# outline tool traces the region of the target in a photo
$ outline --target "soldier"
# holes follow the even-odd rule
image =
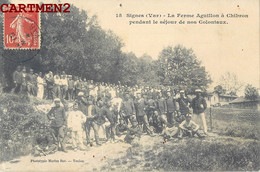
[[[136,115],[137,120],[139,125],[140,130],[141,129],[143,128],[143,131],[146,132],[147,132],[148,135],[152,135],[152,130],[150,128],[147,115],[146,112],[147,107],[147,103],[145,99],[141,96],[141,93],[137,93],[137,100],[135,101]],[[145,95],[144,95],[142,96],[147,96]],[[142,126],[143,124],[143,127]]]
[[[191,106],[193,110],[193,112],[194,116],[193,114],[194,121],[195,121],[200,124],[202,123],[200,122],[202,122],[204,134],[207,135],[208,133],[207,129],[207,125],[205,117],[205,115],[204,111],[206,110],[207,106],[206,100],[202,97],[202,91],[199,89],[197,89],[195,90],[196,96],[193,100],[192,99]]]
[[[166,105],[167,115],[166,113],[167,117],[167,122],[172,126],[173,126],[174,120],[174,115],[176,112],[176,101],[172,96],[170,90],[167,91]]]
[[[160,92],[158,93],[157,106],[158,112],[162,119],[167,123],[167,117],[166,115],[167,111],[167,107],[165,98],[163,96],[162,92]]]
[[[119,137],[123,135],[127,134],[128,127],[123,118],[120,118],[119,121],[119,123],[116,127],[116,135]]]
[[[60,87],[61,89],[60,85],[61,87],[60,77],[57,73],[54,77],[54,85],[53,90],[54,94],[54,98],[61,98],[61,90]]]
[[[74,80],[72,79],[72,75],[69,75],[68,78],[68,92],[67,93],[69,102],[70,101],[72,101],[74,97],[73,95],[74,89]]]
[[[54,79],[53,74],[50,70],[49,73],[45,75],[45,78],[47,86],[47,99],[54,99],[54,89],[53,91],[54,83]]]
[[[42,76],[42,72],[39,72],[39,74],[37,78],[37,96],[39,99],[43,99],[44,93],[44,87],[46,83],[45,82],[45,81]]]
[[[77,102],[79,106],[79,110],[82,111],[86,116],[88,112],[89,100],[88,102],[87,98],[84,97],[84,93],[83,92],[79,92],[78,95],[78,97],[76,101]]]
[[[64,71],[63,70],[63,74],[61,76],[60,82],[61,86],[60,84],[61,94],[61,99],[65,99],[67,94],[68,88],[68,79]]]
[[[45,156],[49,154],[55,153],[57,150],[57,145],[54,144],[49,132],[46,132],[46,126],[43,124],[40,126],[39,133],[36,134],[35,139],[35,145],[33,155],[36,156]]]
[[[149,121],[151,121],[154,114],[154,110],[156,109],[156,104],[155,100],[154,100],[151,92],[148,94],[147,107],[146,111],[149,123],[151,122]]]
[[[21,66],[17,66],[17,67],[13,74],[13,81],[15,85],[14,92],[15,94],[16,92],[16,94],[21,92],[22,82],[22,70]]]
[[[125,120],[127,125],[128,125],[128,121],[129,119],[132,125],[133,120],[132,122],[133,117],[132,119],[132,117],[133,115],[135,119],[135,109],[133,101],[130,98],[130,97],[129,93],[126,93],[125,96],[125,98],[121,105],[121,110],[122,116]]]
[[[36,96],[36,90],[37,80],[37,76],[34,75],[33,70],[34,69],[30,69],[28,75],[27,73],[26,79],[27,87],[28,95],[35,96]]]
[[[179,106],[178,112],[175,116],[175,121],[179,123],[180,124],[183,120],[184,122],[185,118],[186,114],[190,113],[190,109],[189,108],[191,101],[188,97],[185,96],[185,91],[183,90],[180,91],[180,96],[177,100],[177,102]]]
[[[23,94],[27,94],[27,87],[26,76],[29,74],[26,73],[26,69],[25,66],[22,70],[22,78],[21,93]]]
[[[82,89],[82,83],[80,78],[78,77],[76,77],[76,81],[74,83],[75,95],[78,95],[79,91],[80,93]]]
[[[152,118],[152,125],[154,128],[154,132],[157,133],[162,133],[164,136],[165,137],[169,136],[166,134],[166,121],[162,119],[157,110],[156,111],[155,109],[154,114]]]
[[[105,121],[104,117],[102,116],[101,115],[101,107],[102,105],[98,103],[98,105],[95,105],[93,102],[93,100],[90,100],[88,104],[89,104],[88,109],[87,117],[85,125],[86,125],[86,134],[87,144],[91,144],[90,137],[90,133],[91,127],[94,131],[94,133],[96,145],[100,146],[101,144],[99,139],[99,135],[98,130],[100,125],[102,125]]]
[[[110,125],[106,126],[106,132],[107,142],[110,138],[112,142],[115,141],[115,137],[116,131],[115,133],[116,123],[116,118],[115,114],[112,113],[109,108],[110,108],[111,104],[110,100],[109,99],[105,100],[100,99],[99,102],[99,104],[101,108],[101,116],[105,117],[108,120],[109,124]]]
[[[133,118],[132,125],[130,128],[129,127],[127,133],[124,139],[125,142],[130,144],[133,143],[134,139],[136,138],[140,138],[141,134],[140,130],[138,126],[138,124],[135,118],[134,120]]]
[[[61,102],[59,98],[55,98],[54,101],[55,106],[51,108],[47,115],[48,119],[51,120],[51,125],[52,135],[55,141],[58,146],[58,149],[60,146],[61,151],[67,152],[64,141],[65,133],[64,129],[66,128],[67,122],[67,118],[65,112],[65,110],[63,106],[61,106]]]

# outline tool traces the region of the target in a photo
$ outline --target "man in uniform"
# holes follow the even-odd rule
[[[177,102],[179,105],[178,113],[176,114],[175,119],[178,123],[180,123],[185,120],[185,118],[186,114],[190,113],[189,105],[191,101],[185,96],[185,91],[183,90],[180,91],[180,96],[177,100]]]
[[[40,126],[39,133],[36,134],[35,139],[35,145],[33,155],[36,156],[45,156],[49,154],[55,153],[57,150],[57,145],[53,144],[53,140],[52,140],[49,132],[46,132],[47,130],[45,125],[43,124]]]
[[[92,100],[89,100],[88,104],[89,104],[87,111],[87,117],[85,125],[86,127],[86,134],[87,144],[91,144],[90,137],[90,133],[91,127],[94,131],[94,134],[96,145],[100,146],[101,144],[99,138],[99,134],[98,132],[100,124],[101,126],[104,122],[104,118],[101,115],[101,110],[99,106],[95,105],[94,105]]]
[[[201,124],[202,121],[203,130],[205,135],[209,134],[208,133],[207,129],[207,125],[205,117],[205,115],[204,111],[206,110],[207,106],[206,100],[202,97],[202,93],[201,89],[196,89],[195,92],[196,93],[196,97],[192,100],[191,105],[191,106],[193,110],[193,115],[194,113],[193,117],[194,121],[198,123],[199,124]]]
[[[36,92],[37,78],[34,74],[33,71],[33,69],[28,70],[30,71],[28,75],[27,73],[26,79],[27,87],[28,95],[35,96],[36,96]]]
[[[74,80],[72,79],[72,75],[68,75],[68,90],[67,94],[69,102],[70,101],[72,101],[74,96],[73,97],[74,85]]]
[[[48,119],[52,121],[51,122],[52,135],[55,141],[59,149],[59,145],[61,150],[62,151],[67,152],[64,141],[65,134],[64,129],[66,128],[67,122],[67,118],[65,112],[65,110],[63,106],[61,106],[61,102],[59,98],[55,98],[57,99],[54,99],[55,106],[51,108],[47,115]]]
[[[18,94],[16,93],[20,93],[22,84],[22,72],[21,74],[22,69],[21,66],[17,66],[17,67],[13,74],[13,81],[15,85],[14,92],[14,93]]]
[[[45,78],[47,86],[47,99],[54,99],[54,93],[53,89],[54,85],[54,79],[53,74],[50,70],[49,73],[45,75]]]
[[[172,126],[174,123],[174,115],[176,112],[176,99],[173,98],[169,89],[167,92],[166,104],[167,116],[167,122]]]
[[[147,132],[148,135],[152,135],[152,130],[150,128],[147,115],[146,112],[147,104],[146,100],[142,97],[140,92],[138,93],[137,94],[137,100],[135,102],[136,112],[136,116],[139,126],[140,129],[143,129],[144,132]],[[147,96],[145,95],[144,95],[142,96]],[[142,126],[143,124],[143,128]]]
[[[132,119],[135,118],[135,110],[134,104],[130,97],[129,93],[128,92],[125,94],[125,98],[123,102],[122,101],[121,110],[122,115],[125,120],[127,125],[128,125],[128,119],[131,123],[133,122]],[[132,117],[133,115],[134,117]]]

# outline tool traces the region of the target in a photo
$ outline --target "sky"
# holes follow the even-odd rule
[[[205,66],[213,81],[212,87],[218,84],[219,79],[224,73],[228,72],[235,73],[238,77],[240,81],[246,84],[251,84],[258,88],[260,87],[259,64],[259,0],[195,0],[126,0],[61,0],[62,3],[68,2],[80,8],[87,11],[89,15],[97,15],[99,24],[106,30],[110,29],[120,37],[124,43],[123,52],[134,52],[137,56],[141,56],[145,53],[149,55],[156,60],[162,49],[170,45],[174,46],[180,44],[187,48],[192,48],[198,59],[202,61],[202,65]],[[150,14],[148,13],[165,15],[178,13],[185,14],[227,14],[246,14],[249,18],[225,18],[229,24],[225,25],[186,25],[129,25],[129,20],[150,20],[146,18],[137,18],[133,19],[125,17],[126,14]],[[41,0],[45,3],[57,3],[57,0]],[[176,17],[172,19],[166,18],[160,18],[157,20],[180,20]],[[40,2],[37,0],[23,0],[23,3],[30,2]],[[13,0],[14,3],[21,3],[21,0]],[[120,13],[124,16],[120,18],[115,15]],[[205,18],[204,20],[215,20],[215,18]],[[221,17],[217,20],[223,20]]]

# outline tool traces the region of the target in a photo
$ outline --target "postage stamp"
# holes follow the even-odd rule
[[[40,35],[41,37],[40,30],[40,13],[38,12],[29,13],[23,12],[13,12],[11,13],[4,13],[4,36],[3,38],[5,49],[40,49]]]

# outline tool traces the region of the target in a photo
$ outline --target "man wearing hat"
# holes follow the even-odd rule
[[[178,115],[175,117],[179,118],[177,120],[175,119],[176,121],[180,123],[184,120],[185,120],[185,118],[186,114],[190,113],[189,105],[190,105],[191,100],[189,100],[189,98],[185,96],[185,92],[184,90],[180,90],[180,96],[177,100],[178,105],[179,103]]]
[[[207,106],[206,100],[203,98],[201,94],[202,94],[202,90],[201,89],[197,89],[195,90],[196,96],[193,100],[192,99],[191,106],[193,110],[193,118],[196,122],[200,124],[202,121],[203,130],[205,135],[206,134],[207,136],[207,125],[205,117],[205,115],[204,111],[206,110]]]
[[[67,118],[65,112],[65,110],[63,106],[61,106],[61,102],[59,98],[55,98],[54,101],[55,106],[51,108],[47,115],[48,119],[51,120],[51,125],[52,135],[59,149],[59,145],[61,150],[62,151],[67,152],[66,149],[64,141],[65,134],[64,130],[67,125]]]
[[[147,103],[147,101],[143,98],[144,96],[145,98],[146,94],[145,96],[143,93],[143,97],[142,98],[141,92],[137,93],[137,99],[135,103],[136,113],[136,117],[139,124],[139,128],[142,129],[143,127],[143,131],[147,133],[148,135],[152,135],[152,131],[149,125],[147,113],[146,115]]]
[[[131,116],[135,116],[135,109],[133,101],[132,101],[129,93],[127,93],[129,92],[125,93],[125,98],[121,105],[121,108],[122,116],[125,120],[127,125],[128,125],[128,119],[131,123],[133,122]]]
[[[176,107],[177,107],[176,103],[176,99],[173,98],[171,94],[171,90],[168,90],[167,92],[166,105],[167,115],[166,113],[167,117],[167,122],[171,125],[175,124],[174,123],[174,115],[176,112]]]

